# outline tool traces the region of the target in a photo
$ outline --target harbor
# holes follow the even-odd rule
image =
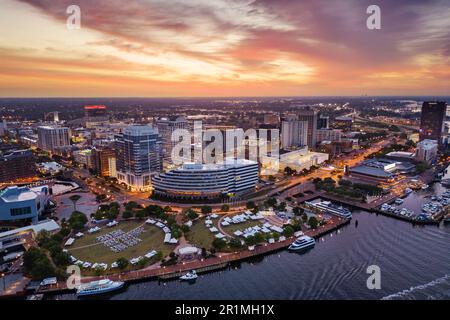
[[[131,283],[149,280],[165,280],[177,278],[181,275],[194,269],[198,273],[212,272],[227,268],[231,262],[245,261],[252,258],[273,253],[288,248],[296,239],[295,235],[284,240],[273,243],[267,243],[259,246],[255,246],[252,250],[245,250],[228,254],[220,254],[215,257],[198,261],[187,262],[182,264],[158,268],[126,272],[113,275],[106,277],[112,281],[122,281],[126,283]],[[307,230],[304,235],[317,239],[350,223],[350,220],[332,216],[329,223],[314,230]],[[56,284],[38,288],[35,293],[42,294],[53,294],[74,291],[68,289],[65,282],[57,282]],[[98,277],[87,277],[81,279],[82,283],[86,283],[103,279],[107,278],[105,277],[102,276]]]
[[[353,217],[350,223],[332,232],[317,237],[315,247],[307,252],[300,254],[286,250],[281,250],[243,260],[233,262],[229,267],[201,274],[194,284],[177,281],[130,281],[122,291],[104,296],[107,300],[137,299],[141,300],[190,299],[343,299],[381,299],[386,297],[423,298],[431,297],[445,299],[449,299],[450,281],[441,278],[448,273],[450,258],[448,254],[448,244],[450,240],[450,226],[414,225],[382,215],[359,210],[352,210]],[[366,285],[367,276],[366,267],[374,264],[379,265],[383,272],[383,283],[380,290],[367,290]],[[71,300],[77,298],[72,291],[46,295],[45,299]],[[419,286],[420,288],[408,290]]]

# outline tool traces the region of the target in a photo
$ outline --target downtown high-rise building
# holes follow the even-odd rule
[[[177,142],[177,141],[172,140],[172,136],[174,132],[179,129],[189,129],[187,119],[183,116],[173,116],[169,117],[165,117],[159,118],[156,122],[157,128],[162,140],[162,150],[163,156],[164,166],[169,165],[173,163],[171,159],[172,159],[171,154],[173,149]]]
[[[24,150],[10,150],[4,153],[0,153],[0,183],[11,182],[32,177],[34,177],[36,174],[34,165],[29,165],[34,163],[34,157],[32,151],[28,149]]]
[[[70,129],[66,127],[54,126],[41,126],[37,128],[38,136],[38,148],[53,154],[59,154],[62,148],[70,146]]]
[[[308,135],[308,122],[299,120],[297,114],[290,114],[283,118],[281,125],[281,145],[282,149],[290,149],[307,145],[308,141],[307,139]]]
[[[93,162],[93,169],[100,175],[104,177],[116,177],[117,173],[116,172],[116,153],[114,149],[106,147],[102,148],[99,147],[92,150]]]
[[[307,145],[310,149],[314,149],[316,146],[316,133],[317,129],[319,112],[318,111],[311,108],[306,108],[302,109],[297,112],[299,122],[300,121],[308,122],[307,123]]]
[[[442,133],[444,129],[444,119],[446,115],[446,111],[447,107],[445,101],[431,101],[427,102],[423,102],[421,114],[421,118],[420,129],[419,137],[421,141],[427,139],[432,140],[436,140],[440,146],[442,142]]]
[[[162,168],[162,142],[157,129],[151,126],[141,125],[133,125],[124,129],[122,135],[117,135],[115,141],[117,180],[121,183],[125,183],[132,191],[147,191],[151,189],[151,175],[160,172]]]

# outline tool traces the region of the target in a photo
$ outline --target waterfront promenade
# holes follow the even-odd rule
[[[130,282],[148,279],[161,279],[175,277],[182,273],[187,272],[191,270],[195,270],[199,273],[221,269],[227,267],[231,262],[244,260],[249,258],[274,252],[288,247],[297,238],[291,237],[283,241],[276,242],[272,244],[267,243],[256,247],[252,250],[245,250],[232,253],[218,253],[215,257],[187,262],[181,264],[153,269],[147,269],[132,271],[106,276],[90,277],[82,278],[81,282],[84,283],[101,279],[106,278],[117,281],[121,281]],[[314,230],[310,230],[303,232],[307,235],[316,238],[318,238],[343,226],[351,221],[336,217],[331,217],[329,223]],[[47,288],[41,288],[36,292],[41,293],[54,293],[68,290],[65,282],[58,282],[57,284]]]

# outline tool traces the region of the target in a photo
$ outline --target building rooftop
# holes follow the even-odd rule
[[[158,130],[155,128],[149,125],[133,125],[125,128],[123,131],[124,134],[133,136],[148,135],[158,133]]]
[[[384,178],[388,178],[392,177],[392,174],[388,172],[381,168],[368,166],[366,165],[361,165],[349,169],[351,173],[357,173],[372,176],[380,177]]]
[[[412,158],[414,157],[414,153],[410,152],[398,151],[394,151],[386,154],[386,156],[395,157],[408,158]]]
[[[250,160],[244,159],[236,159],[226,158],[222,164],[201,164],[188,162],[184,163],[182,167],[176,170],[190,171],[188,170],[219,170],[228,167],[235,167],[239,166],[246,165],[256,164],[256,162]]]
[[[0,192],[0,198],[5,202],[14,202],[32,200],[37,198],[39,194],[40,193],[41,193],[44,186],[32,188],[25,187],[11,186]]]
[[[60,229],[60,226],[53,220],[50,219],[48,220],[41,221],[36,224],[20,228],[15,229],[0,233],[0,238],[2,238],[13,235],[22,233],[22,232],[31,230],[35,232],[37,235],[40,231],[45,230],[50,231],[48,232],[54,231]]]

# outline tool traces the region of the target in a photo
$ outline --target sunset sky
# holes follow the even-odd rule
[[[450,1],[404,0],[379,1],[351,0],[335,1],[297,0],[79,0],[0,0],[0,97],[25,97],[66,96],[75,97],[124,96],[156,97],[199,96],[285,96],[320,95],[450,95]],[[368,30],[366,26],[366,7],[375,3],[381,7],[381,30]],[[66,9],[71,3],[81,6],[81,30],[69,30],[66,26]]]

